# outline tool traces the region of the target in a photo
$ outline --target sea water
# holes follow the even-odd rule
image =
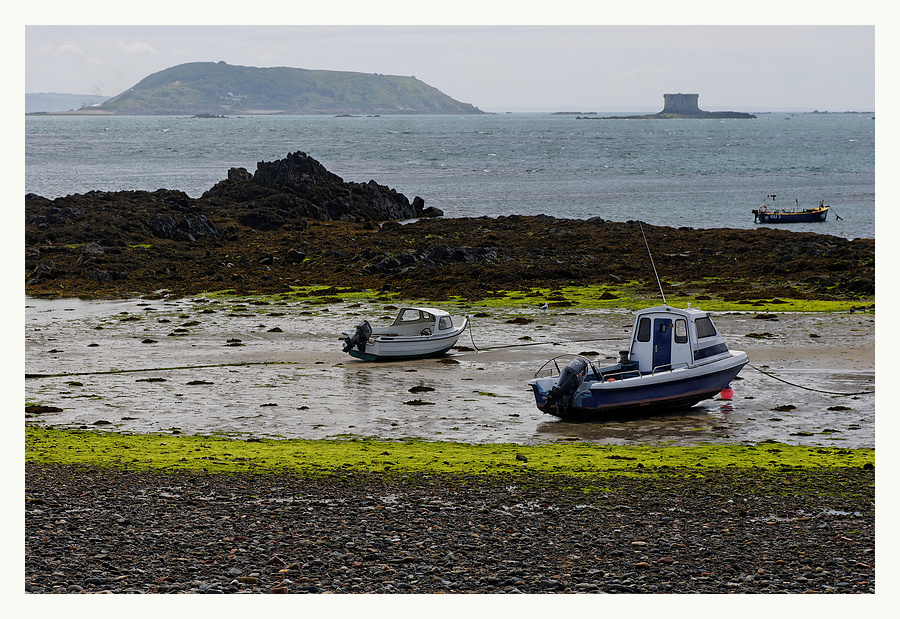
[[[816,232],[851,238],[875,238],[875,122],[873,114],[759,114],[757,119],[582,119],[570,114],[515,113],[456,116],[235,116],[224,118],[194,118],[182,116],[29,116],[25,118],[25,191],[51,198],[92,191],[175,189],[198,198],[236,166],[255,171],[257,162],[281,159],[291,152],[303,151],[346,181],[363,182],[373,180],[442,210],[448,218],[540,214],[579,219],[595,217],[616,221],[640,220],[653,225],[701,228],[755,228],[752,212],[768,194],[776,194],[775,206],[809,208],[823,201],[833,208],[826,223],[779,225],[784,229]]]

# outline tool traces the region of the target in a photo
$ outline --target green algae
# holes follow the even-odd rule
[[[236,438],[174,434],[126,434],[110,432],[69,430],[25,425],[25,461],[40,464],[56,463],[174,471],[202,471],[212,473],[294,473],[304,475],[325,475],[340,472],[360,472],[477,475],[496,476],[519,472],[575,476],[670,475],[674,470],[699,475],[715,470],[765,469],[777,472],[823,468],[874,467],[874,449],[851,449],[796,446],[773,442],[755,444],[678,446],[662,445],[615,446],[584,444],[547,444],[527,446],[512,444],[470,444],[413,439],[387,440],[348,436],[326,440]]]
[[[551,289],[545,288],[533,288],[528,291],[498,291],[476,304],[488,307],[532,307],[547,304],[548,309],[561,310],[568,308],[601,309],[627,309],[632,310],[662,304],[662,300],[655,291],[638,282],[582,286],[569,286]],[[666,303],[676,307],[686,307],[690,304],[708,311],[722,312],[727,311],[769,311],[815,313],[859,311],[874,311],[874,304],[851,300],[830,301],[818,300],[769,298],[749,299],[738,301],[730,301],[706,295],[676,294],[667,294]],[[689,284],[678,287],[690,288]]]
[[[485,298],[475,301],[456,296],[450,297],[450,304],[478,308],[535,308],[547,304],[548,310],[563,311],[567,309],[618,309],[633,310],[663,303],[656,289],[651,289],[644,283],[631,281],[622,283],[581,286],[572,285],[555,288],[531,288],[527,290],[500,290],[489,293]],[[678,294],[679,289],[692,289],[693,283],[669,284],[675,290],[666,297],[666,303],[676,307],[685,307],[689,304],[712,312],[798,312],[803,313],[874,312],[874,303],[860,300],[817,300],[762,297],[758,299],[731,300],[705,295]],[[398,296],[380,291],[323,286],[292,287],[290,292],[267,295],[252,295],[237,297],[232,289],[206,293],[207,298],[226,300],[243,299],[260,303],[270,302],[303,301],[314,304],[333,302],[400,302]]]

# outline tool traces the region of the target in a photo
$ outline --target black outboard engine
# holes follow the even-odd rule
[[[586,373],[587,361],[579,357],[577,357],[568,363],[562,371],[556,385],[552,387],[546,398],[545,406],[550,407],[555,405],[559,408],[568,406],[571,397],[582,382]]]
[[[356,327],[356,331],[352,337],[344,337],[345,345],[342,352],[348,352],[355,347],[361,352],[365,352],[366,344],[372,334],[372,329],[368,321],[364,321]]]

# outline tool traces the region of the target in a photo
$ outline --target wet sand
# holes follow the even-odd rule
[[[731,349],[746,350],[751,361],[732,385],[736,394],[730,402],[717,398],[675,414],[584,424],[564,423],[537,410],[526,382],[548,358],[565,353],[589,353],[602,364],[615,361],[618,350],[626,347],[633,320],[632,311],[517,309],[441,304],[455,317],[470,315],[472,326],[452,353],[440,359],[368,364],[341,353],[340,334],[367,318],[374,325],[387,324],[396,312],[383,302],[318,304],[303,301],[259,304],[198,299],[98,301],[25,298],[25,375],[25,392],[26,402],[63,409],[28,417],[28,421],[61,427],[105,430],[320,439],[347,435],[386,438],[411,437],[469,442],[533,443],[571,441],[617,444],[644,443],[757,442],[769,439],[794,444],[848,447],[874,447],[875,395],[835,395],[875,391],[874,314],[778,314],[768,320],[755,313],[728,313],[715,318]],[[506,322],[518,316],[534,321],[523,325]]]

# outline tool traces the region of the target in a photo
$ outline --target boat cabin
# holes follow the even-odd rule
[[[630,362],[637,364],[637,369],[642,373],[650,373],[691,366],[716,359],[729,353],[727,346],[710,317],[710,313],[689,306],[685,310],[664,305],[645,309],[638,312],[634,325],[628,358]]]
[[[451,317],[446,311],[430,308],[405,307],[400,309],[397,316],[389,327],[383,328],[377,328],[373,330],[375,335],[391,336],[435,335],[453,330],[453,322]]]

